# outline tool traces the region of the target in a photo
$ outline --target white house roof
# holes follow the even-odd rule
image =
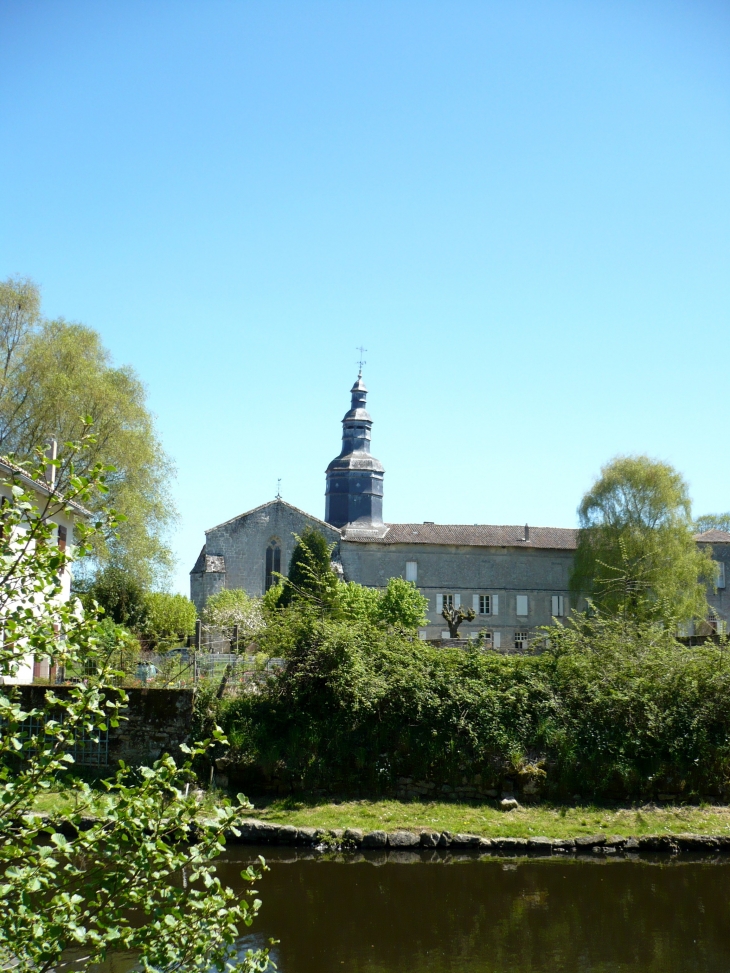
[[[44,481],[35,479],[22,467],[12,462],[6,457],[0,457],[0,480],[20,481],[22,485],[44,496],[55,499],[60,506],[68,507],[81,516],[87,518],[93,516],[90,511],[76,501],[65,500],[63,496]]]

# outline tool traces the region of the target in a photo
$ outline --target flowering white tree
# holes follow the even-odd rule
[[[211,627],[221,629],[228,638],[232,638],[234,626],[238,626],[238,640],[245,645],[254,640],[264,627],[264,619],[261,599],[249,596],[243,589],[224,589],[208,599],[202,614],[203,623]]]

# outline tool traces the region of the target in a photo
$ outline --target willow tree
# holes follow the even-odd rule
[[[702,533],[711,530],[719,530],[730,534],[730,512],[719,514],[706,514],[695,519],[695,528],[698,533]]]
[[[681,475],[669,465],[643,456],[619,456],[602,468],[600,477],[583,499],[578,510],[580,529],[571,586],[574,594],[589,598],[599,610],[610,614],[681,621],[707,617],[706,586],[716,578],[710,553],[696,544],[687,485]]]
[[[0,454],[10,454],[20,462],[32,458],[37,444],[56,438],[63,458],[63,443],[80,439],[86,432],[84,417],[92,418],[94,439],[83,460],[91,468],[97,463],[116,468],[107,475],[108,494],[96,502],[112,505],[123,518],[117,535],[107,543],[99,539],[93,556],[100,565],[109,564],[132,573],[145,585],[167,570],[172,560],[165,533],[176,516],[168,486],[174,470],[160,443],[146,400],[146,389],[131,367],[115,367],[97,331],[78,323],[43,320],[38,287],[28,279],[12,278],[0,283]],[[66,489],[67,463],[58,467],[59,489]]]

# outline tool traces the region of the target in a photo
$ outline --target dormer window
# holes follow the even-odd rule
[[[278,539],[272,539],[267,547],[265,559],[265,591],[279,583],[279,575],[281,571],[281,546]]]

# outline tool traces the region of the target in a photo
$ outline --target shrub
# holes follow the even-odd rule
[[[622,624],[604,619],[579,619],[575,626],[545,630],[550,645],[540,656],[503,656],[473,645],[465,649],[443,649],[368,625],[300,615],[264,635],[268,653],[287,657],[287,667],[257,692],[228,701],[221,718],[235,746],[240,772],[251,782],[275,775],[290,786],[376,792],[392,788],[399,775],[458,783],[479,774],[484,787],[497,786],[505,776],[529,777],[537,766],[544,793],[563,798],[579,790],[582,795],[643,797],[668,789],[686,794],[719,793],[730,780],[730,667],[726,648],[710,644],[688,649],[676,642],[668,630],[641,623]]]

